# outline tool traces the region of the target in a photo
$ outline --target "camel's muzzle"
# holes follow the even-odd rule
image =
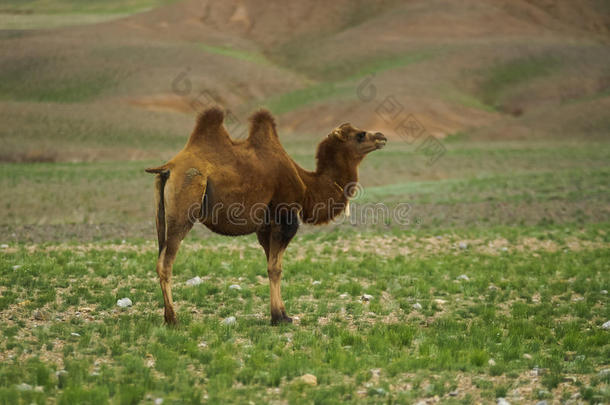
[[[387,139],[383,134],[378,132],[374,134],[375,144],[378,150],[379,149],[383,148],[386,144],[387,143]]]

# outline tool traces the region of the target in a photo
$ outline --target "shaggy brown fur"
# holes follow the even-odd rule
[[[342,212],[352,191],[351,187],[358,179],[357,167],[366,154],[385,145],[386,139],[382,134],[366,132],[345,124],[337,128],[318,146],[316,172],[310,172],[299,167],[287,154],[280,143],[273,116],[266,110],[257,111],[250,119],[249,137],[243,141],[232,140],[223,125],[224,112],[215,106],[199,115],[195,128],[184,149],[163,166],[145,170],[157,174],[155,182],[156,214],[159,248],[157,268],[165,305],[165,321],[170,324],[176,323],[171,290],[172,266],[181,242],[195,222],[199,221],[216,233],[233,236],[255,233],[267,257],[270,286],[270,302],[272,323],[291,322],[291,318],[287,316],[280,292],[283,253],[298,229],[299,218],[308,223],[323,224]]]

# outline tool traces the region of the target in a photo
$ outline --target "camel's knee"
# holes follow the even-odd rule
[[[166,272],[158,272],[159,280],[162,288],[165,286],[170,284],[171,282],[171,274],[169,274]]]
[[[172,271],[171,266],[167,266],[162,262],[161,262],[157,264],[157,268],[156,268],[160,283],[161,283],[161,287],[164,288],[164,285],[170,283],[171,281]]]
[[[156,269],[157,275],[158,273],[159,278],[161,278],[165,271],[164,267],[163,266],[163,261],[161,257],[160,257],[157,262]]]
[[[276,282],[280,280],[282,275],[282,271],[281,267],[275,266],[269,266],[267,270],[268,276],[271,282]]]

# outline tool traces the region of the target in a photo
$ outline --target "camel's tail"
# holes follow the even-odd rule
[[[155,196],[156,224],[158,237],[159,251],[159,256],[165,247],[166,239],[166,226],[165,213],[164,190],[166,183],[170,173],[169,169],[166,164],[158,167],[145,169],[147,173],[153,173],[157,174],[155,181]]]
[[[156,174],[165,174],[169,173],[169,166],[168,164],[164,164],[164,165],[156,167],[150,168],[146,168],[145,171],[149,173]]]

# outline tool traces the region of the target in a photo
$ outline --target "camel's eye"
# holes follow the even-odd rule
[[[358,132],[356,136],[358,142],[363,142],[366,136],[366,132]]]

